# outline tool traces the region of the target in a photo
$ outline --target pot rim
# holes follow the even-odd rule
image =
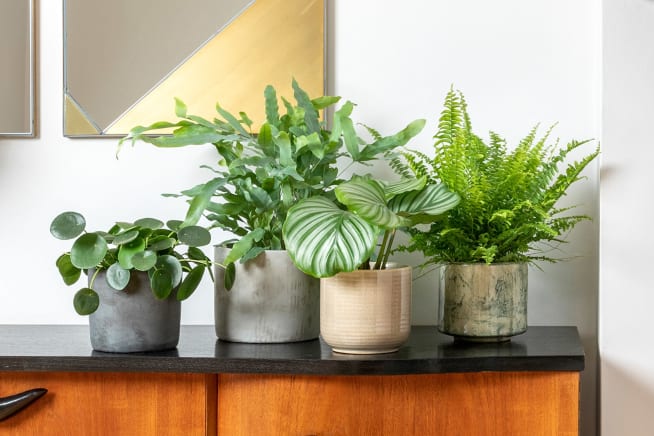
[[[212,247],[215,248],[220,248],[224,249],[231,250],[232,247],[224,245],[220,243],[216,244],[213,244]],[[288,250],[284,249],[266,249],[263,251],[270,252],[285,252]]]
[[[369,269],[365,270],[359,269],[353,271],[345,272],[340,272],[332,276],[328,277],[323,277],[320,279],[329,279],[340,275],[355,274],[385,274],[409,269],[412,273],[413,267],[406,265],[394,265],[396,266],[388,267],[385,269],[377,270]]]
[[[528,265],[530,262],[525,261],[521,262],[494,262],[489,264],[484,262],[447,262],[442,264],[442,266],[471,266],[469,267],[478,266],[486,266],[491,267],[496,266],[519,265]]]

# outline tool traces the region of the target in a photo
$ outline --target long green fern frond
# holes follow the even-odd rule
[[[462,198],[460,204],[437,221],[433,222],[428,231],[412,230],[410,242],[404,248],[409,251],[421,251],[430,262],[488,262],[555,260],[539,250],[540,246],[549,242],[558,244],[575,225],[590,218],[584,215],[562,215],[571,208],[556,208],[557,203],[573,183],[582,179],[581,173],[599,153],[598,149],[589,155],[560,169],[567,160],[568,155],[589,141],[572,141],[562,148],[558,148],[558,140],[549,141],[556,123],[539,136],[537,124],[511,151],[500,134],[490,131],[488,143],[474,134],[465,98],[462,93],[451,88],[446,96],[434,138],[434,157],[430,158],[421,152],[409,151],[402,153],[402,159],[391,160],[391,167],[401,175],[426,176],[430,183],[443,183]]]
[[[389,165],[394,172],[403,178],[411,178],[415,177],[415,172],[409,166],[405,160],[405,157],[400,153],[391,152],[387,152],[385,156],[388,161]]]

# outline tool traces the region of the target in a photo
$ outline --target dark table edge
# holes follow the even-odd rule
[[[449,357],[445,358],[431,357],[409,359],[395,358],[391,355],[385,355],[381,358],[367,357],[310,358],[306,359],[288,358],[239,358],[204,356],[173,356],[157,353],[114,354],[93,352],[91,356],[0,356],[0,371],[47,372],[127,372],[160,373],[202,373],[209,374],[232,373],[312,375],[397,375],[481,372],[536,372],[565,371],[582,372],[585,367],[585,355],[580,342],[578,350],[565,355],[503,356],[469,357]],[[554,326],[572,329],[579,340],[578,329],[573,326]]]
[[[180,358],[142,358],[116,359],[115,363],[110,360],[100,360],[95,357],[59,357],[55,358],[31,357],[27,363],[24,357],[1,358],[0,372],[133,372],[156,373],[198,373],[213,374],[230,373],[316,375],[408,375],[477,372],[536,372],[569,371],[580,372],[584,370],[584,358],[563,356],[526,358],[517,363],[512,358],[474,359],[451,359],[447,362],[439,362],[435,360],[420,360],[398,365],[397,361],[362,361],[358,362],[322,361],[313,362],[288,360],[280,361],[272,361],[244,359],[223,360],[219,363],[209,358],[183,358],[184,365],[180,365]]]

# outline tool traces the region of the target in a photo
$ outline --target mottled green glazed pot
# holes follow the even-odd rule
[[[523,333],[527,330],[527,303],[528,269],[526,263],[481,264],[448,264],[441,269],[439,312],[439,330],[458,339],[477,342],[495,342],[508,340],[513,336]]]

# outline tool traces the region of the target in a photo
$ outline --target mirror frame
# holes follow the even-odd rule
[[[28,17],[29,21],[28,34],[29,56],[28,75],[29,73],[29,89],[28,104],[29,128],[27,131],[9,132],[4,132],[0,131],[0,137],[36,137],[35,96],[35,31],[35,0],[23,0],[28,2]]]

